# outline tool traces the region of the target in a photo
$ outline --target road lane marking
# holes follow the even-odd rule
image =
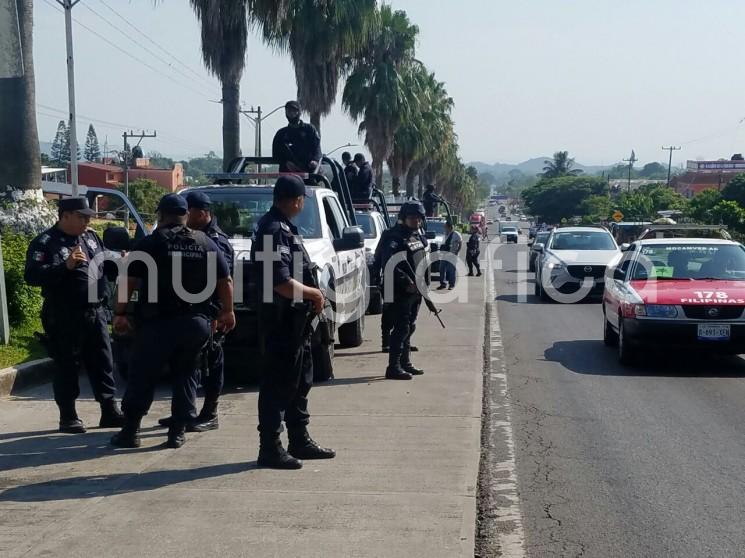
[[[511,558],[522,558],[526,556],[525,539],[518,487],[511,405],[508,389],[502,338],[497,308],[493,254],[497,246],[490,243],[487,253],[486,278],[484,285],[488,328],[485,334],[485,365],[484,408],[484,416],[482,429],[482,460],[480,469],[479,514],[480,522],[479,555],[485,558],[498,552],[500,556]],[[483,525],[486,521],[492,525]]]

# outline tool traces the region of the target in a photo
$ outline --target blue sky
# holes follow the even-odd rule
[[[446,83],[456,105],[454,113],[464,160],[515,162],[565,149],[584,164],[609,164],[626,157],[633,148],[642,162],[665,159],[661,145],[682,145],[674,160],[718,158],[745,151],[745,73],[741,68],[741,30],[745,15],[745,4],[727,0],[628,0],[624,2],[604,0],[391,0],[392,7],[406,10],[421,30],[417,56]],[[119,50],[85,28],[75,24],[76,81],[81,141],[91,116],[100,136],[119,147],[123,124],[157,130],[160,137],[144,146],[174,156],[196,155],[221,146],[221,107],[209,100],[220,99],[219,83],[202,68],[198,24],[186,0],[165,0],[155,9],[151,0],[84,0],[73,10],[76,19],[124,51]],[[67,105],[63,14],[53,8],[54,0],[35,0],[35,55],[40,138],[50,141]],[[289,57],[269,50],[254,36],[251,40],[242,90],[243,102],[272,109],[295,95],[294,75]],[[349,142],[357,143],[356,125],[338,108],[323,123],[325,151]],[[275,127],[283,124],[280,112],[265,123],[264,148],[267,152]],[[247,120],[242,130],[243,152],[253,152],[253,131]],[[165,53],[112,12],[110,7],[169,53]],[[95,15],[90,8],[115,25],[124,35]]]

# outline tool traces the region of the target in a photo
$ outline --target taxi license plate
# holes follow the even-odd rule
[[[698,339],[704,341],[726,341],[730,340],[731,334],[731,326],[727,324],[721,325],[699,324],[698,327]]]

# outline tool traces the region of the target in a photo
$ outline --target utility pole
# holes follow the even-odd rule
[[[72,190],[72,197],[78,197],[78,168],[77,153],[78,147],[76,131],[76,110],[75,97],[74,74],[73,40],[72,33],[72,8],[81,0],[56,0],[63,7],[65,15],[68,88],[69,112],[70,157]]]
[[[255,125],[255,157],[262,157],[262,122],[278,111],[285,108],[285,106],[281,105],[264,116],[260,105],[254,109],[253,105],[249,110],[241,110],[240,112],[250,120]]]
[[[128,142],[128,138],[139,138],[137,145],[139,145],[144,138],[153,138],[157,137],[157,131],[150,134],[143,131],[137,134],[130,130],[129,132],[123,132],[124,148],[122,160],[124,174],[125,194],[129,199],[129,177],[128,173],[129,167],[129,161],[131,154]],[[125,227],[129,229],[129,209],[127,208],[125,215]]]
[[[681,150],[681,147],[672,147],[674,146],[666,147],[662,146],[662,150],[669,151],[669,161],[667,181],[667,186],[670,187],[671,178],[672,158],[673,152]]]
[[[627,191],[631,191],[631,179],[634,163],[638,161],[635,154],[634,150],[632,149],[631,157],[628,159],[624,159],[623,162],[629,162],[628,181]]]

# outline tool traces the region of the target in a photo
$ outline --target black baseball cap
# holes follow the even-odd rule
[[[157,212],[175,215],[185,215],[188,210],[188,205],[186,200],[183,196],[173,193],[163,195],[156,209]]]
[[[91,216],[95,214],[95,211],[90,208],[88,201],[85,197],[77,197],[73,198],[60,199],[58,206],[60,211],[76,211],[81,214],[87,216]]]
[[[297,176],[291,175],[281,176],[277,181],[274,188],[274,199],[280,199],[295,198],[303,196],[310,197],[306,190],[305,184],[302,179]]]
[[[190,192],[186,195],[187,204],[189,209],[196,209],[209,210],[211,204],[211,200],[205,192],[194,191]]]
[[[285,109],[294,109],[299,111],[300,109],[300,105],[298,101],[293,100],[289,101],[285,104]]]

